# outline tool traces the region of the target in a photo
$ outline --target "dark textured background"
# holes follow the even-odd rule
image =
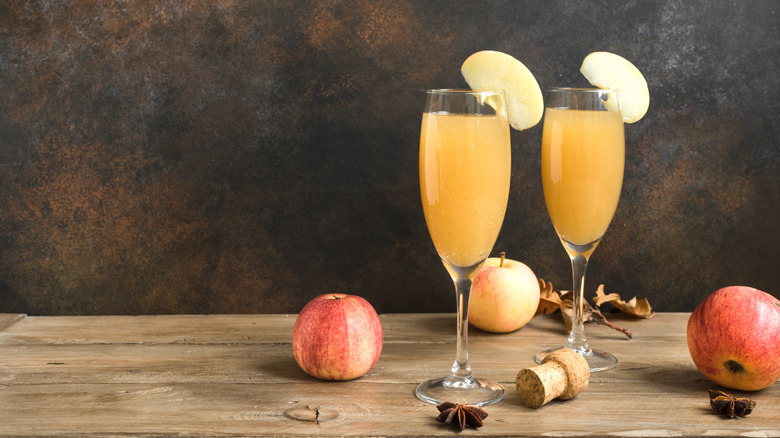
[[[609,292],[647,297],[658,311],[690,311],[711,291],[730,284],[752,285],[778,296],[780,280],[777,252],[780,242],[780,75],[779,4],[775,1],[379,1],[5,1],[0,4],[0,311],[35,314],[252,313],[297,312],[313,295],[337,291],[363,295],[381,312],[454,312],[453,287],[429,240],[420,205],[417,176],[417,149],[424,88],[465,87],[458,68],[467,55],[482,49],[502,50],[525,62],[543,87],[587,85],[577,70],[590,51],[607,50],[630,58],[648,78],[652,104],[644,120],[626,127],[627,156],[624,191],[610,230],[590,263],[588,290],[603,282]],[[512,190],[506,220],[494,252],[504,251],[559,287],[570,288],[570,266],[545,211],[540,179],[541,126],[513,134]]]

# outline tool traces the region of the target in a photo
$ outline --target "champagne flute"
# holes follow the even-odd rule
[[[617,90],[556,88],[550,91],[546,104],[543,132],[541,164],[543,188],[548,213],[560,240],[571,260],[573,281],[573,322],[566,346],[585,356],[592,372],[607,370],[617,366],[617,358],[612,354],[590,348],[584,334],[583,307],[585,275],[589,259],[606,232],[616,209],[620,195],[624,170],[625,148],[624,133]],[[536,360],[539,364],[550,349],[536,354]]]
[[[483,405],[499,402],[506,392],[501,385],[492,381],[474,378],[468,359],[468,307],[472,281],[492,250],[503,222],[509,194],[510,174],[510,135],[503,92],[490,91],[428,90],[426,105],[422,120],[419,164],[421,195],[427,226],[436,250],[455,284],[457,313],[456,356],[448,376],[432,379],[422,383],[415,390],[416,396],[427,402],[437,404],[447,401],[464,404]]]

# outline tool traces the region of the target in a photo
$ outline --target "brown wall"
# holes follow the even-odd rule
[[[627,157],[623,195],[611,228],[590,263],[588,290],[604,282],[608,292],[648,297],[658,311],[689,311],[714,289],[731,284],[752,285],[779,296],[780,284],[777,250],[780,239],[780,102],[780,5],[773,0],[753,1],[370,1],[84,1],[0,2],[0,311],[32,314],[255,313],[297,312],[313,295],[337,291],[363,295],[381,312],[454,312],[452,285],[429,240],[421,210],[417,177],[417,147],[424,88],[464,87],[458,68],[467,55],[484,48],[504,51],[525,62],[543,87],[587,85],[577,69],[590,51],[608,50],[632,60],[648,78],[652,105],[644,120],[626,127]],[[544,206],[539,172],[541,127],[514,133],[512,192],[505,222],[494,252],[505,251],[560,288],[570,287],[570,265],[555,235]]]

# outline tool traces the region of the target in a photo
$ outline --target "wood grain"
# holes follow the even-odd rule
[[[0,436],[171,436],[430,436],[453,435],[452,430],[433,420],[437,410],[412,396],[416,383],[447,371],[454,356],[454,314],[392,314],[381,316],[385,333],[384,353],[369,374],[350,382],[323,382],[305,375],[294,361],[290,344],[295,315],[267,315],[51,317],[0,316]],[[474,374],[498,380],[508,389],[503,402],[485,408],[489,414],[482,429],[462,432],[469,435],[504,436],[780,436],[780,384],[755,393],[731,392],[757,400],[757,407],[749,417],[731,420],[718,416],[709,408],[707,388],[714,386],[699,374],[689,357],[684,337],[688,314],[661,314],[649,320],[614,319],[634,332],[632,341],[607,328],[589,324],[586,330],[592,345],[615,353],[621,361],[617,369],[593,375],[586,391],[569,401],[556,400],[537,410],[526,408],[515,391],[514,378],[519,369],[532,366],[535,351],[564,342],[563,324],[556,316],[538,318],[513,334],[495,335],[472,329],[469,346]]]

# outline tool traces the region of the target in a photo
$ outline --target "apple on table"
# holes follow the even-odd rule
[[[739,286],[730,286],[715,291],[696,308],[689,318],[687,326],[687,340],[690,353],[695,365],[702,374],[713,382],[724,387],[740,390],[751,391],[767,388],[776,382],[780,376],[780,300],[769,294],[751,287]]]
[[[383,332],[379,316],[369,302],[360,296],[336,293],[319,295],[307,303],[299,314],[294,325],[292,341],[294,357],[301,368],[308,374],[319,379],[340,381],[354,379],[362,376],[371,369],[380,356],[383,345]]]
[[[469,306],[468,322],[481,330],[496,333],[506,333],[514,331],[526,325],[534,316],[540,300],[540,286],[537,278],[531,269],[522,262],[505,258],[503,251],[498,258],[488,258],[476,276],[472,284]]]

